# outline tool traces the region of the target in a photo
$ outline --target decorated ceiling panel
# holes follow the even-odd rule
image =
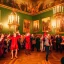
[[[0,0],[0,4],[2,4],[15,8],[25,12],[27,12],[31,14],[37,14],[39,12],[54,6],[60,4],[64,2],[64,0]]]

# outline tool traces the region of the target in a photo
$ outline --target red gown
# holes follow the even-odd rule
[[[10,49],[13,50],[18,49],[18,45],[17,40],[21,37],[19,36],[13,37],[15,36],[13,36],[8,38],[12,39],[11,40],[11,45]]]
[[[43,37],[46,37],[47,36],[47,32],[44,32]]]
[[[30,35],[29,35],[25,37],[26,41],[25,46],[26,49],[31,49],[30,39]]]

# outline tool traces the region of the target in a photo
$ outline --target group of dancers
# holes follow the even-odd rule
[[[19,49],[18,44],[18,39],[22,37],[18,31],[16,32],[14,32],[13,35],[7,34],[9,35],[6,35],[7,42],[8,41],[12,40],[11,41],[10,49],[11,51],[11,59],[13,59],[13,57],[14,53],[13,55],[14,51],[15,51],[15,58],[17,58],[18,54],[18,47]],[[30,52],[31,47],[30,42],[30,33],[27,33],[24,40],[25,40],[26,44],[25,42],[26,54],[29,52]],[[4,43],[4,38],[5,38],[4,34],[1,34],[0,39],[0,56],[3,54],[4,50],[3,49],[5,48]],[[1,45],[2,45],[2,46],[1,47]]]
[[[37,49],[37,51],[40,51],[41,50],[41,51],[44,51],[45,50],[46,51],[46,61],[48,61],[49,51],[50,51],[50,46],[52,46],[52,40],[51,40],[51,37],[50,34],[47,33],[46,31],[41,37],[37,35],[36,37],[33,34],[30,34],[29,32],[25,34],[25,36],[24,36],[24,42],[25,42],[25,52],[27,55],[32,53],[29,52],[34,51],[34,49],[36,45],[36,49]],[[22,39],[22,35],[19,33],[19,31],[13,33],[13,35],[10,35],[10,34],[6,35],[6,38],[5,41],[8,41],[9,42],[11,39],[10,50],[11,50],[11,59],[13,59],[14,58],[13,54],[14,55],[13,53],[14,53],[15,50],[15,58],[18,58],[18,48],[20,47],[18,46],[18,40],[21,38]],[[5,37],[4,34],[1,34],[1,36],[0,36],[0,56],[4,52],[2,51],[3,46],[1,46],[1,44],[3,44],[4,41],[4,38]],[[36,39],[35,39],[36,38]],[[7,40],[6,40],[7,39]]]

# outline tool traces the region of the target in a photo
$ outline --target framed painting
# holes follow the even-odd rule
[[[64,34],[64,19],[60,21],[60,32],[63,32]]]
[[[30,32],[30,20],[24,19],[23,26],[23,31],[24,33],[29,32]]]
[[[39,20],[35,20],[34,22],[33,20],[33,30],[34,32],[38,32],[39,30]]]
[[[53,15],[53,17],[55,20],[56,25],[55,28],[57,34],[64,34],[64,14],[62,13],[55,13],[57,14]]]
[[[56,19],[56,33],[63,34],[64,34],[64,19],[60,18],[62,19],[58,18],[60,19]]]
[[[51,22],[50,17],[45,17],[47,18],[43,18],[42,21],[42,32],[44,32],[48,31],[48,33],[51,29]]]

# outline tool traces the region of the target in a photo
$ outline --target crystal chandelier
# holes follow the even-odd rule
[[[19,16],[15,13],[17,12],[13,12],[9,15],[8,19],[8,23],[9,29],[13,26],[14,28],[15,33],[16,32],[19,25]]]

